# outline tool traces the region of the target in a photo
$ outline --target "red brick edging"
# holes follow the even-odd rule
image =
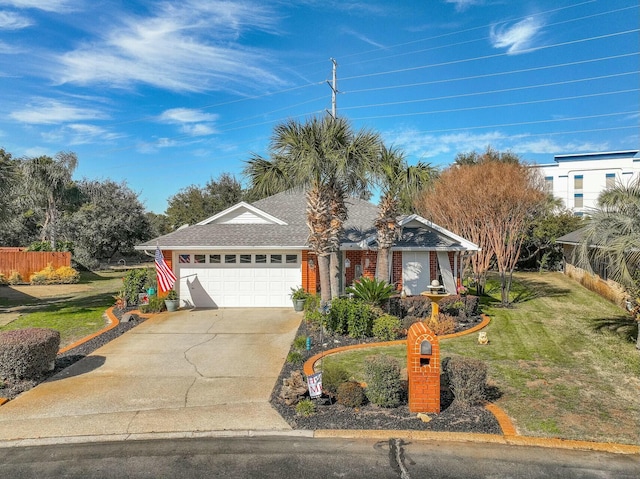
[[[348,346],[343,346],[319,353],[309,358],[304,364],[303,368],[304,374],[308,376],[314,374],[315,370],[315,363],[326,356],[346,351],[374,347],[381,347],[406,344],[406,340],[396,340],[387,342],[365,343]],[[484,407],[493,414],[501,427],[504,436],[518,436],[516,429],[508,415],[498,406],[492,403],[487,403]],[[472,334],[486,327],[490,322],[490,317],[483,314],[481,323],[467,330],[455,333],[439,336],[438,340],[450,339]]]

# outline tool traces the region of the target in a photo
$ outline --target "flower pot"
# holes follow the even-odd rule
[[[179,300],[176,299],[174,300],[165,299],[165,304],[168,312],[173,312],[179,309]]]
[[[300,312],[304,310],[304,305],[306,301],[305,299],[295,299],[294,301],[293,299],[294,310],[298,312]]]

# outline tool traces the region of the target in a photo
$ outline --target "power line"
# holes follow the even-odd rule
[[[436,110],[424,112],[418,112],[397,114],[381,115],[375,116],[354,118],[354,120],[364,120],[413,116],[441,113],[446,113],[484,109],[498,108],[505,107],[544,103],[555,101],[562,101],[596,97],[633,92],[637,93],[638,89],[628,89],[610,92],[606,92],[556,98],[536,100],[510,103],[461,108],[441,110]]]
[[[395,89],[412,87],[429,85],[443,83],[448,83],[456,81],[461,81],[507,75],[519,73],[525,73],[542,70],[583,64],[638,55],[640,52],[631,53],[616,55],[566,63],[521,69],[508,71],[504,71],[486,74],[437,80],[407,84],[387,86],[353,90],[347,90],[342,93],[356,93]]]
[[[386,75],[437,67],[463,63],[474,61],[491,59],[509,55],[507,52],[501,53],[451,61],[406,68],[373,73],[358,75],[342,78],[343,81]],[[563,46],[619,36],[638,32],[640,29],[630,30],[597,36],[542,46],[535,48],[521,51],[521,53],[553,48]]]
[[[627,72],[593,77],[541,84],[486,91],[436,97],[382,103],[376,104],[352,106],[343,108],[346,110],[381,107],[404,104],[408,104],[424,102],[459,98],[499,93],[503,93],[538,88],[563,85],[588,81],[631,75],[640,73],[640,71]]]

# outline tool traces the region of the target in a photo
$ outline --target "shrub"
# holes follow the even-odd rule
[[[13,378],[18,379],[30,379],[35,380],[39,379],[47,372],[52,369],[51,366],[55,361],[60,342],[60,333],[56,330],[41,328],[24,329],[0,332],[0,378],[7,379]]]
[[[166,308],[164,301],[164,299],[154,295],[149,297],[149,303],[146,305],[141,305],[139,309],[143,313],[158,313],[162,311]]]
[[[123,292],[129,304],[137,304],[139,293],[145,292],[150,287],[156,287],[156,273],[154,268],[138,268],[127,271],[123,279]]]
[[[5,276],[4,274],[0,273],[0,286],[5,286],[9,284],[8,280]]]
[[[286,359],[287,363],[293,364],[296,365],[300,365],[304,362],[304,358],[301,352],[297,351],[292,351],[290,352],[289,352]]]
[[[351,286],[346,288],[346,292],[354,295],[355,298],[373,305],[380,305],[391,297],[395,292],[394,286],[383,280],[379,281],[375,278],[362,277]]]
[[[78,283],[80,279],[80,274],[73,268],[66,266],[61,266],[56,269],[50,264],[45,268],[35,273],[30,278],[30,283],[35,285],[52,284],[67,284]]]
[[[437,336],[454,333],[456,325],[456,319],[448,314],[443,313],[439,313],[436,320],[430,317],[427,321],[427,325]]]
[[[16,271],[12,271],[7,280],[10,285],[13,285],[22,284],[24,281],[21,275]]]
[[[422,320],[421,318],[408,315],[410,316],[405,316],[401,321],[401,326],[403,330],[408,330],[413,324]]]
[[[56,269],[55,274],[58,283],[63,284],[73,284],[78,283],[80,279],[80,275],[78,271],[68,266],[63,266]]]
[[[331,398],[336,398],[338,387],[349,380],[350,378],[349,372],[341,365],[337,363],[328,362],[327,364],[323,363],[322,374],[322,389],[325,394]]]
[[[365,397],[363,387],[356,381],[348,381],[341,384],[340,385],[337,390],[337,402],[342,405],[354,408],[359,407],[363,404]]]
[[[389,310],[390,314],[403,318],[407,316],[413,316],[419,318],[426,317],[431,314],[431,302],[426,296],[411,296],[404,298],[398,297],[394,297],[389,300]]]
[[[305,350],[306,348],[306,343],[307,337],[303,335],[300,335],[295,338],[293,342],[293,348],[294,348],[298,350]]]
[[[487,367],[483,361],[477,359],[460,357],[455,357],[446,362],[445,374],[446,374],[454,396],[454,400],[459,404],[467,406],[473,405],[482,404],[486,396],[486,389]]]
[[[355,338],[370,337],[372,334],[373,321],[375,317],[375,312],[370,305],[361,301],[345,298],[339,298],[332,301],[330,311],[324,318],[324,325],[329,330],[341,334],[346,334]]]
[[[298,402],[296,406],[296,414],[300,416],[308,417],[314,414],[316,409],[314,403],[311,399],[307,398]]]
[[[365,363],[364,372],[367,382],[367,387],[365,391],[366,397],[372,403],[384,407],[396,407],[400,404],[402,393],[402,384],[400,374],[401,369],[398,360],[393,357],[386,355],[381,354],[367,358]]]
[[[397,339],[402,326],[401,321],[396,316],[388,315],[388,314],[379,317],[373,321],[373,335],[382,341],[391,341]]]

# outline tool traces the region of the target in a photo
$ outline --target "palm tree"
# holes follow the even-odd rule
[[[56,250],[58,212],[65,193],[70,184],[73,172],[77,165],[77,158],[74,153],[60,152],[53,159],[47,156],[43,156],[25,160],[22,165],[24,178],[23,185],[25,193],[29,200],[33,204],[44,209],[45,217],[41,233],[41,241],[50,240],[52,249]]]
[[[633,296],[635,300],[634,312],[636,320],[640,321],[640,176],[626,185],[618,183],[612,188],[602,192],[598,199],[598,208],[592,212],[584,231],[583,239],[577,250],[579,265],[588,271],[592,271],[592,264],[603,261],[607,268],[609,277],[623,285]],[[640,349],[640,334],[637,345]]]
[[[381,189],[378,215],[374,223],[377,233],[378,253],[377,257],[376,276],[378,280],[389,281],[390,277],[389,266],[389,257],[390,251],[402,232],[399,220],[400,212],[409,212],[413,197],[437,176],[437,169],[428,164],[419,162],[414,166],[407,165],[404,155],[401,151],[392,147],[383,146],[380,155],[380,159],[377,170],[377,176]]]
[[[328,115],[320,119],[315,117],[302,124],[292,120],[276,126],[270,145],[271,159],[255,156],[247,162],[245,173],[250,179],[254,190],[259,194],[268,195],[294,188],[306,189],[307,205],[307,225],[309,229],[308,244],[317,257],[321,288],[321,299],[325,302],[338,295],[338,274],[330,274],[330,264],[333,272],[337,271],[337,253],[347,215],[345,200],[349,194],[361,192],[366,186],[367,172],[371,171],[377,152],[379,141],[376,134],[364,130],[354,134],[347,120],[334,118]]]

